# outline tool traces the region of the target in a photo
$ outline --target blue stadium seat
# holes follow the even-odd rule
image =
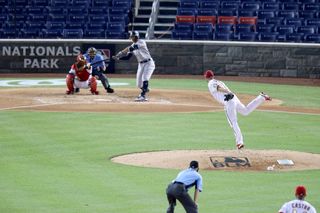
[[[280,2],[285,3],[293,3],[297,1],[295,0],[279,0]]]
[[[265,2],[262,4],[262,8],[265,10],[269,10],[278,11],[280,7],[280,4],[277,2]]]
[[[320,19],[306,19],[305,21],[305,25],[308,26],[320,26]]]
[[[297,31],[298,33],[309,34],[315,34],[317,32],[317,28],[314,26],[299,26],[301,27],[297,27]]]
[[[298,3],[302,4],[307,3],[316,3],[317,0],[298,0]]]
[[[74,7],[84,7],[89,8],[87,7],[91,6],[91,1],[85,0],[72,0],[72,2],[70,2],[73,8]]]
[[[112,7],[108,9],[109,16],[110,15],[127,15],[129,12],[130,11],[126,8],[122,7]]]
[[[288,42],[297,42],[295,43],[300,42],[303,40],[303,34],[301,33],[295,33],[291,34],[287,34],[285,37],[285,41]]]
[[[113,0],[112,3],[113,6],[116,7],[122,7],[131,8],[131,1],[129,0]]]
[[[316,18],[317,14],[317,12],[313,11],[299,11],[299,18]]]
[[[221,33],[228,33],[232,32],[233,34],[234,30],[234,25],[232,24],[217,24],[215,27],[215,31]]]
[[[212,8],[199,8],[197,11],[197,15],[200,16],[217,16],[218,14],[217,10]]]
[[[171,36],[172,34],[172,39],[179,40],[192,40],[193,38],[192,32],[190,31],[191,32],[185,31],[179,31],[173,30]]]
[[[275,27],[275,31],[282,35],[288,34],[290,33],[294,33],[294,26],[280,25],[282,26],[277,26]]]
[[[268,18],[275,17],[275,13],[274,11],[266,10],[259,10],[258,13],[258,17],[259,19]]]
[[[177,13],[177,15],[186,16],[193,16],[197,15],[197,9],[193,8],[178,8]]]
[[[32,5],[37,6],[48,6],[50,2],[51,1],[45,0],[32,0]]]
[[[303,5],[303,10],[308,11],[319,11],[320,7],[320,5],[319,4],[311,3],[307,3]]]
[[[63,29],[62,36],[62,37],[67,39],[70,38],[83,38],[83,30],[81,29]]]
[[[67,8],[67,14],[72,15],[81,15],[85,16],[88,12],[88,11],[87,7],[83,6],[79,6],[77,7],[71,7]]]
[[[118,22],[127,23],[128,21],[128,17],[121,15],[123,16],[117,15],[118,16],[112,15],[114,16],[109,16],[109,22]]]
[[[299,9],[299,4],[297,3],[283,3],[282,9],[285,10],[294,10],[298,11]]]
[[[106,31],[106,35],[105,33],[106,38],[111,39],[126,39],[128,37],[126,33],[113,31]]]
[[[211,32],[198,31],[194,31],[193,34],[193,39],[196,40],[212,40],[213,38],[213,33]]]
[[[239,9],[238,12],[238,16],[241,17],[253,17],[257,16],[257,11],[255,10]]]
[[[21,34],[20,33],[20,38],[40,38],[41,36],[40,30],[38,29],[26,28],[24,28],[20,30]]]
[[[275,26],[272,24],[264,24],[260,25],[260,24],[256,26],[256,28],[257,32],[261,32],[268,33],[274,32],[274,30]]]
[[[101,15],[90,15],[89,18],[89,23],[105,23],[107,21],[108,17],[109,16]]]
[[[221,9],[234,10],[238,10],[239,6],[240,3],[236,1],[223,1],[220,3],[220,7]]]
[[[45,25],[46,29],[61,29],[65,28],[66,25],[64,21],[62,22],[57,22],[47,21]]]
[[[213,8],[218,9],[220,6],[220,2],[218,1],[200,1],[199,4],[200,7],[203,8]]]
[[[15,0],[13,1],[9,1],[9,5],[14,6],[21,6],[26,7],[29,3],[29,1],[27,0]]]
[[[215,32],[214,37],[215,40],[229,41],[234,39],[234,33],[232,32]]]
[[[90,7],[88,10],[88,14],[91,15],[107,15],[108,13],[108,8],[98,7]]]
[[[251,24],[237,24],[235,28],[235,32],[237,33],[246,32],[254,32],[255,30],[255,25]]]
[[[83,37],[86,38],[87,38],[94,39],[92,38],[99,39],[104,38],[106,37],[105,32],[103,29],[89,29],[85,30]]]
[[[62,36],[62,29],[43,29],[42,32],[42,37],[45,38],[61,38]]]
[[[193,31],[193,24],[191,23],[175,23],[174,26],[174,30],[179,31],[185,31],[189,32]]]
[[[316,43],[320,43],[320,35],[318,34],[309,34],[305,35],[304,41],[307,42]]]
[[[198,6],[198,2],[193,0],[180,0],[179,5],[180,8],[197,8]]]
[[[36,22],[30,21],[26,21],[25,26],[25,28],[34,29],[36,29],[40,31],[41,30],[45,27],[45,22],[41,22],[37,21]]]
[[[69,15],[67,20],[69,21],[67,22],[81,23],[85,23],[87,21],[86,16],[79,14],[77,15]]]
[[[108,1],[104,0],[93,0],[92,3],[94,7],[103,7],[110,6],[110,3]]]
[[[19,35],[18,34],[15,28],[10,28],[4,27],[6,28],[2,28],[0,29],[1,33],[1,37],[4,38],[15,38]]]
[[[238,40],[243,41],[256,41],[257,39],[258,33],[256,32],[240,32],[238,36]]]
[[[27,21],[28,20],[35,22],[45,22],[47,21],[47,17],[46,15],[38,14],[33,14],[29,13]]]
[[[61,15],[57,14],[49,14],[48,19],[48,21],[57,22],[66,22],[67,18],[64,14],[59,14]]]
[[[124,23],[119,22],[121,23],[113,22],[115,23],[109,22],[106,27],[107,31],[111,31],[124,33],[125,31],[125,27]]]
[[[65,28],[70,29],[83,29],[84,28],[84,24],[81,22],[67,22]]]
[[[3,23],[9,20],[9,18],[7,14],[0,14],[0,23]]]
[[[218,11],[218,15],[221,16],[238,16],[238,10],[225,9],[221,9]]]
[[[282,10],[278,12],[278,17],[289,18],[293,18],[298,17],[298,12],[296,11],[286,10]]]
[[[265,23],[267,24],[280,25],[284,24],[284,19],[286,18],[280,17],[274,17],[272,18],[267,18]]]
[[[70,1],[71,4],[71,1],[59,0],[51,0],[51,6],[58,7],[66,7],[64,8],[68,7]]]
[[[54,7],[48,6],[47,9],[49,14],[58,15],[64,15],[68,13],[66,12],[67,8],[63,7]]]
[[[8,5],[8,0],[0,0],[0,6],[3,7]]]
[[[210,23],[195,23],[193,29],[195,30],[193,31],[202,32],[212,33],[212,32],[213,30],[214,29],[212,24]],[[211,38],[212,36],[212,35],[211,33]]]
[[[242,9],[247,10],[255,10],[255,11],[259,10],[261,6],[260,2],[243,2],[241,6]]]
[[[268,42],[273,42],[277,41],[277,39],[278,33],[272,32],[261,32],[260,34],[259,32],[258,39],[259,41]]]
[[[46,12],[48,12],[46,7],[36,6],[29,6],[27,7],[26,8],[26,13],[28,14],[32,14],[43,15],[48,13]]]
[[[106,24],[103,22],[97,22],[91,23],[91,22],[87,24],[87,29],[105,29],[106,28]]]
[[[17,14],[25,14],[26,10],[27,7],[25,6],[15,6],[17,7],[8,6],[7,9],[8,14],[12,15]]]
[[[297,27],[302,25],[303,23],[301,19],[299,18],[289,18],[284,20],[284,24],[291,26],[295,26]]]

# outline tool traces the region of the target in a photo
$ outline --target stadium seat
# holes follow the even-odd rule
[[[259,10],[258,13],[258,17],[259,19],[268,18],[275,17],[275,13],[274,11],[266,10]]]
[[[192,40],[193,38],[192,32],[182,31],[177,31],[173,30],[172,33],[172,39],[179,40]]]
[[[238,12],[238,16],[241,17],[253,17],[257,16],[257,11],[255,10],[249,10],[243,9],[239,9]]]
[[[305,25],[308,26],[320,26],[320,19],[306,19],[305,21]]]
[[[91,22],[87,24],[87,28],[90,29],[105,29],[106,27],[106,23],[104,22],[97,22],[91,23]],[[112,24],[114,23],[109,23]]]
[[[7,14],[0,14],[0,23],[5,23],[5,22],[9,20],[7,19],[9,19]]]
[[[315,34],[317,30],[318,29],[314,26],[299,26],[301,27],[297,27],[297,31],[298,33],[309,34]]]
[[[37,38],[41,37],[40,30],[38,29],[26,28],[24,28],[20,30],[21,34],[20,32],[20,38]]]
[[[116,23],[109,22],[108,24],[107,22],[107,27],[105,28],[109,31],[112,31],[124,33],[125,32],[125,28],[124,23],[120,23],[114,22]]]
[[[9,21],[11,21],[22,22],[27,20],[27,16],[24,14],[10,14],[9,17]]]
[[[67,39],[70,38],[83,38],[83,30],[81,29],[63,29],[62,36],[62,37]]]
[[[319,4],[311,3],[307,3],[303,5],[303,10],[308,11],[319,11],[320,7],[320,5]]]
[[[208,8],[210,9],[203,8],[199,8],[197,11],[197,15],[200,16],[217,16],[218,14],[217,10],[216,9]]]
[[[260,25],[260,24],[256,26],[257,33],[258,32],[264,32],[268,33],[270,32],[274,32],[274,30],[275,26],[271,24],[264,24]]]
[[[298,17],[298,15],[297,11],[285,10],[281,10],[283,11],[279,11],[277,15],[279,16],[277,17],[289,18],[293,18]]]
[[[64,22],[68,19],[67,18],[64,14],[58,15],[60,14],[49,14],[48,19],[48,21],[57,22]]]
[[[239,2],[235,1],[223,1],[220,3],[220,7],[223,11],[223,9],[228,10],[235,10],[237,11],[239,7]]]
[[[235,27],[235,31],[236,33],[247,32],[254,32],[255,30],[255,25],[251,24],[237,24]]]
[[[197,8],[198,4],[198,2],[193,0],[180,0],[179,5],[180,8]]]
[[[42,15],[47,14],[48,11],[46,7],[36,6],[30,6],[26,7],[26,12],[27,14],[31,14]]]
[[[302,20],[299,18],[287,18],[289,19],[285,19],[284,22],[285,25],[293,26],[297,27],[302,25]]]
[[[124,7],[129,9],[131,6],[131,2],[133,1],[127,0],[113,0],[112,2],[112,6],[115,7],[122,7],[122,8]]]
[[[0,0],[0,6],[3,7],[8,5],[8,0]]]
[[[29,1],[27,0],[13,0],[15,1],[11,1],[7,2],[10,4],[8,5],[15,6],[21,6],[26,7],[29,3]]]
[[[195,8],[178,8],[177,13],[177,15],[182,16],[193,16],[197,15],[197,9]]]
[[[67,8],[67,14],[70,15],[85,15],[89,12],[88,11],[87,7],[83,6],[79,6],[77,7],[73,7]]]
[[[84,24],[81,22],[67,22],[65,28],[70,29],[83,29],[84,28]]]
[[[47,21],[47,17],[46,15],[38,14],[33,14],[29,13],[27,21],[28,20],[35,22],[45,22]]]
[[[194,23],[195,21],[195,16],[176,16],[176,22],[179,23]]]
[[[299,33],[292,33],[294,34],[289,34],[285,35],[285,41],[288,42],[300,42],[304,39],[301,38],[303,38],[303,34]]]
[[[4,38],[14,38],[18,37],[18,34],[15,28],[5,28],[7,27],[0,29],[1,33],[1,37]]]
[[[177,31],[185,31],[189,32],[193,31],[193,24],[191,23],[175,23],[174,26],[174,30]]]
[[[68,12],[66,12],[67,8],[63,7],[54,7],[48,6],[47,9],[49,14],[58,15],[64,15]]]
[[[216,16],[197,16],[197,23],[210,23],[214,25],[215,25],[217,21]]]
[[[108,8],[106,7],[107,8],[101,7],[90,7],[88,10],[88,14],[91,15],[107,15],[108,13]]]
[[[220,5],[220,2],[218,1],[200,1],[199,4],[200,8],[212,8],[219,9]]]
[[[72,7],[76,8],[79,7],[83,7],[88,8],[90,6],[91,2],[87,0],[72,0],[72,2],[70,2]]]
[[[87,21],[86,16],[79,14],[77,15],[69,15],[67,19],[68,22],[81,23],[85,23]]]
[[[85,38],[88,38],[93,39],[91,38],[99,39],[104,38],[106,37],[105,32],[103,29],[89,29],[85,30],[83,37]]]
[[[280,17],[275,17],[271,18],[267,18],[266,20],[266,24],[281,25],[285,24],[284,23],[284,19],[286,18]]]
[[[65,7],[65,8],[69,5],[68,2],[70,1],[60,0],[51,0],[51,6],[58,7]],[[70,2],[71,4],[71,1]]]
[[[293,26],[281,25],[282,26],[277,26],[275,27],[275,31],[282,35],[288,34],[290,33],[294,33],[294,28]]]
[[[113,31],[106,31],[105,36],[106,38],[111,39],[126,39],[128,37],[126,33]]]
[[[219,16],[218,19],[217,23],[222,24],[233,24],[233,25],[237,23],[237,17],[235,16]]]
[[[307,34],[306,36],[305,34],[305,38],[304,41],[307,42],[316,43],[320,43],[320,35],[318,34]]]
[[[317,0],[298,0],[298,3],[302,4],[309,3],[316,3]]]
[[[282,9],[285,10],[293,10],[298,11],[299,9],[299,4],[297,3],[283,3]]]
[[[241,24],[247,24],[256,25],[257,23],[257,17],[239,17],[238,19],[238,23]]]
[[[277,3],[279,1],[277,0],[261,0],[262,3],[268,2],[269,3]]]
[[[108,21],[108,17],[107,17],[104,15],[90,15],[89,18],[89,23],[95,23],[93,22],[98,23],[106,23],[104,22]],[[118,22],[120,22],[124,20],[124,18],[122,15],[121,21]],[[115,18],[113,20],[117,18],[119,16],[115,16]]]
[[[128,17],[121,15],[123,16],[119,15],[115,16],[116,15],[109,15],[109,22],[118,22],[127,23],[128,21]]]
[[[214,29],[212,24],[210,23],[195,23],[193,29],[194,31],[198,31],[207,32],[209,33],[213,31],[213,29]]]
[[[255,32],[240,32],[238,36],[238,40],[243,41],[256,41],[257,39],[257,35],[259,35]]]
[[[61,38],[62,36],[62,29],[43,29],[42,32],[42,37],[45,38]]]
[[[317,16],[317,12],[313,11],[299,11],[299,18],[316,18]]]
[[[268,42],[273,42],[277,41],[277,39],[278,33],[272,32],[261,32],[260,34],[259,32],[258,39],[259,41]]]
[[[278,11],[280,7],[280,4],[277,2],[264,2],[262,5],[263,10],[267,10]]]
[[[242,9],[247,10],[255,10],[255,11],[259,10],[261,6],[260,3],[261,2],[243,2],[241,6]]]
[[[211,32],[198,31],[194,31],[193,34],[193,39],[196,40],[212,40],[213,36],[213,33]]]
[[[92,3],[94,7],[103,7],[110,6],[110,3],[108,1],[104,0],[93,0]]]
[[[45,0],[32,0],[32,5],[37,6],[48,6],[50,2],[51,1]]]
[[[214,39],[216,40],[229,41],[234,39],[234,33],[230,32],[216,32],[214,35]]]
[[[234,30],[234,26],[236,25],[230,24],[217,24],[215,27],[215,31],[218,32],[224,33],[228,33],[232,32],[233,34]]]
[[[47,21],[45,25],[46,29],[61,29],[65,28],[65,24],[64,20],[63,22],[57,22]]]

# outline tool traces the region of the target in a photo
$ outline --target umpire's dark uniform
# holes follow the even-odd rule
[[[176,204],[176,199],[178,199],[183,206],[187,213],[198,213],[198,211],[197,204],[192,199],[188,193],[188,189],[195,185],[195,196],[197,197],[198,192],[202,192],[202,177],[198,172],[199,166],[197,161],[191,161],[190,163],[190,167],[187,169],[180,172],[175,180],[170,184],[169,185],[166,191],[167,196],[169,204],[169,208],[167,209],[167,213],[172,213],[174,212],[174,208]]]

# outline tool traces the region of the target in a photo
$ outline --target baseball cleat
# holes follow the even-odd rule
[[[266,94],[262,92],[261,91],[260,95],[265,98],[266,101],[270,101],[273,99],[271,97]]]
[[[67,90],[65,94],[69,95],[73,95],[74,93],[74,91],[68,90]]]
[[[137,102],[141,102],[148,101],[148,99],[144,96],[140,95],[134,100]]]
[[[92,95],[99,95],[99,91],[91,91]]]
[[[237,149],[239,150],[244,148],[244,144],[237,144]]]
[[[80,92],[80,88],[75,88],[75,93],[79,93]]]
[[[107,93],[114,93],[114,89],[113,89],[110,87],[109,87],[106,89]]]

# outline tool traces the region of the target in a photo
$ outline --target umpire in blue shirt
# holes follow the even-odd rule
[[[174,213],[174,209],[176,205],[176,200],[178,200],[183,206],[187,213],[198,213],[198,207],[197,203],[199,194],[202,190],[202,176],[198,173],[199,169],[199,163],[196,161],[191,161],[189,168],[180,172],[176,178],[168,187],[166,191],[167,197],[169,204],[169,208],[167,209],[167,213]],[[195,186],[194,199],[192,199],[188,193],[188,189]]]
[[[92,76],[98,76],[98,77],[101,82],[107,93],[114,93],[114,91],[111,87],[108,80],[107,76],[104,74],[102,73],[106,70],[106,66],[104,60],[103,62],[104,57],[100,54],[98,52],[96,48],[92,47],[90,47],[87,51],[86,55],[85,53],[84,55],[88,63],[95,63],[100,61],[100,63],[94,64],[92,67]]]

